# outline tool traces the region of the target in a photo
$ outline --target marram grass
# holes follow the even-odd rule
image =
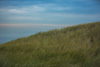
[[[19,38],[19,39],[8,42],[1,45],[0,46],[0,67],[100,67],[100,22],[94,22],[96,23],[91,23],[78,25],[65,28],[58,30],[53,30],[46,32],[41,32],[34,35],[32,35],[28,37],[23,38]]]

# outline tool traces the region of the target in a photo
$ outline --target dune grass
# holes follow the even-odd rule
[[[93,22],[95,23],[82,24],[65,28],[58,30],[53,30],[46,32],[40,32],[34,35],[32,35],[28,37],[23,38],[19,38],[19,39],[8,42],[1,45],[0,46],[0,67],[100,67],[100,22]]]

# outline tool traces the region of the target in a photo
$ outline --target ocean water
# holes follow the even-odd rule
[[[35,34],[39,32],[43,32],[55,29],[59,29],[63,27],[59,26],[0,26],[0,44],[6,43],[6,42],[17,39],[18,38],[25,37]]]

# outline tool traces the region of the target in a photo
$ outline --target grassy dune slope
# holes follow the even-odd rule
[[[32,35],[28,37],[24,38],[20,38],[16,40],[14,40],[10,42],[0,45],[0,67],[100,67],[100,22],[94,22],[96,23],[91,23],[78,25],[65,28],[58,30],[54,30],[46,32],[41,32],[34,35]]]

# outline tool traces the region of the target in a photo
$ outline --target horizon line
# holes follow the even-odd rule
[[[0,24],[0,26],[6,26],[10,27],[14,26],[14,27],[27,26],[62,26],[63,27],[67,26],[71,26],[73,25],[65,24]]]

